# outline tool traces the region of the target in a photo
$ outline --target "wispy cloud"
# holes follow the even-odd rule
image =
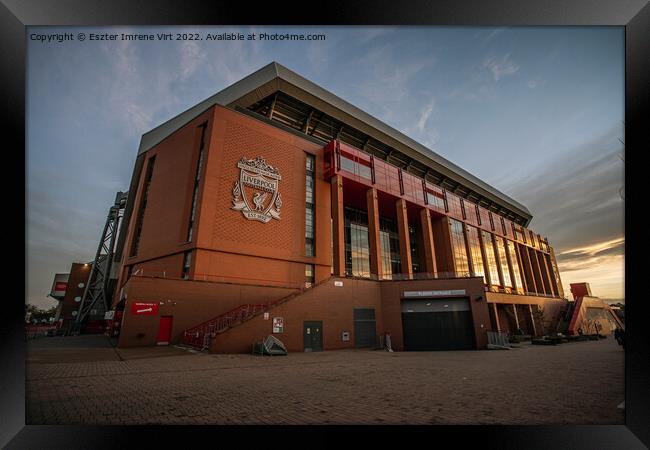
[[[484,36],[480,38],[480,41],[481,45],[485,45],[496,38],[499,35],[506,31],[507,29],[503,27],[499,27],[501,28],[496,28],[491,30],[484,35]]]
[[[489,57],[484,60],[483,65],[486,68],[490,70],[495,81],[499,82],[498,81],[505,76],[513,75],[519,71],[519,65],[510,59],[510,54],[508,53],[501,58],[497,59],[493,57]]]
[[[614,128],[601,136],[540,166],[505,188],[503,192],[517,192],[516,198],[528,207],[535,216],[530,227],[543,235],[549,236],[550,243],[554,247],[565,291],[568,292],[569,282],[591,282],[595,294],[613,298],[622,298],[624,249],[624,203],[618,193],[624,177],[623,164],[619,157],[620,147],[617,143],[618,129]]]
[[[610,250],[619,248],[623,245],[625,241],[624,237],[614,239],[603,242],[599,242],[586,246],[577,248],[573,248],[562,251],[559,255],[570,255],[574,257],[591,256],[596,256],[602,253],[612,251]]]
[[[415,127],[419,132],[423,132],[425,128],[426,124],[434,109],[435,100],[432,99],[423,109],[417,122]]]

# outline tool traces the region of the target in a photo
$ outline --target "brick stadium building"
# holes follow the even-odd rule
[[[376,346],[385,332],[390,332],[395,350],[486,349],[489,330],[540,335],[552,328],[566,303],[553,250],[547,239],[526,228],[532,218],[529,209],[399,132],[280,65],[273,62],[142,136],[115,256],[120,270],[111,308],[123,312],[119,340],[120,347],[185,343],[220,353],[251,352],[251,345],[273,333],[292,352]]]

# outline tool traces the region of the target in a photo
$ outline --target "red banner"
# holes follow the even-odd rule
[[[65,282],[56,282],[55,285],[54,291],[57,292],[62,291],[66,291],[67,287],[67,283]]]
[[[135,315],[157,315],[159,306],[157,303],[135,302],[131,304],[131,313]]]

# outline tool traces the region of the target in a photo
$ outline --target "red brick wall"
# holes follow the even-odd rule
[[[271,310],[268,320],[264,320],[263,315],[258,316],[215,337],[210,350],[219,353],[235,353],[250,352],[252,343],[262,340],[272,333],[272,317],[280,317],[284,318],[284,333],[273,334],[284,343],[290,352],[303,352],[303,321],[323,321],[323,345],[326,350],[349,348],[354,348],[354,331],[353,308],[375,308],[377,334],[383,333],[382,308],[379,283],[372,281],[348,279],[332,279]],[[340,336],[343,331],[350,332],[350,341],[344,342]],[[343,287],[334,286],[334,280],[343,280]]]
[[[196,273],[229,276],[244,276],[284,281],[288,284],[304,283],[304,263],[310,263],[323,266],[317,270],[317,277],[329,276],[331,260],[330,251],[330,205],[329,184],[323,180],[322,171],[323,164],[321,146],[228,109],[216,107],[214,113],[214,130],[211,137],[210,150],[206,163],[206,174],[197,245],[201,250],[195,269]],[[234,183],[239,180],[240,170],[236,165],[241,158],[253,159],[259,156],[263,157],[267,163],[277,168],[282,178],[279,182],[279,192],[283,202],[279,220],[273,219],[266,223],[246,219],[240,211],[232,210],[233,191]],[[305,167],[306,153],[316,154],[315,194],[316,258],[305,257]]]
[[[305,263],[315,264],[316,282],[330,276],[331,257],[330,236],[330,201],[329,184],[322,179],[323,166],[321,146],[218,105],[205,112],[147,152],[134,203],[134,209],[129,225],[118,292],[125,282],[128,264],[143,269],[145,274],[165,272],[167,277],[181,277],[184,251],[193,250],[191,276],[202,279],[258,284],[262,280],[271,280],[277,285],[296,286],[305,282]],[[240,211],[231,210],[233,184],[239,179],[240,169],[235,165],[242,157],[252,159],[263,156],[268,164],[277,167],[280,173],[279,191],[282,198],[281,219],[263,223],[246,219]],[[315,192],[315,209],[316,257],[305,257],[305,152],[316,155]],[[202,180],[199,189],[193,241],[187,244],[186,239],[200,139],[201,123],[207,123]],[[155,155],[156,159],[144,218],[138,256],[129,257],[149,159]],[[120,301],[117,293],[113,303]]]
[[[130,279],[124,290],[127,299],[119,342],[119,347],[146,346],[154,345],[161,315],[173,315],[172,343],[179,343],[183,331],[246,303],[266,303],[283,297],[296,291],[291,289],[265,286],[258,286],[192,281],[188,281],[141,277],[135,276]],[[158,315],[150,316],[130,314],[131,305],[135,302],[159,303]]]
[[[180,276],[183,252],[192,248],[192,244],[186,242],[188,224],[193,192],[193,185],[196,172],[201,131],[200,124],[207,123],[206,136],[209,138],[212,127],[213,108],[202,114],[146,152],[144,166],[138,182],[133,211],[128,224],[120,274],[115,295],[113,299],[114,304],[119,301],[119,292],[127,278],[127,266],[137,264],[152,270],[165,269],[172,271],[174,267],[165,267],[173,263]],[[135,226],[139,215],[144,183],[150,158],[156,156],[144,217],[138,254],[130,257],[134,238]],[[197,214],[201,213],[201,190],[199,190]],[[180,255],[175,258],[156,262],[157,258],[163,258],[175,254]],[[209,139],[207,141],[204,152],[209,153]]]
[[[353,308],[375,308],[377,334],[382,336],[385,331],[391,331],[392,345],[395,350],[403,350],[401,315],[401,294],[405,290],[460,289],[467,290],[475,326],[476,343],[478,348],[485,348],[487,344],[487,331],[490,327],[486,298],[478,302],[473,299],[483,294],[483,285],[480,279],[433,280],[390,282],[379,282],[368,280],[336,278],[301,295],[270,311],[269,320],[264,320],[262,315],[235,327],[224,333],[217,335],[212,342],[211,351],[219,353],[235,353],[250,352],[252,342],[261,341],[272,332],[272,318],[276,316],[284,318],[284,332],[276,335],[287,347],[290,352],[303,352],[303,321],[323,321],[323,344],[325,350],[348,348],[354,348],[354,331]],[[350,331],[350,342],[343,342],[340,335],[344,331]],[[344,287],[337,287],[333,284],[335,280],[343,281]]]

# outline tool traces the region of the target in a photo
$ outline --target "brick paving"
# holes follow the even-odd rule
[[[624,399],[624,352],[611,337],[601,341],[567,343],[557,346],[526,346],[508,351],[398,352],[349,350],[314,353],[293,353],[286,356],[216,355],[189,352],[175,347],[139,349],[113,349],[103,337],[82,336],[74,338],[43,338],[42,343],[30,343],[27,364],[27,424],[426,424],[624,424],[624,410],[616,408]],[[45,345],[47,339],[59,339],[58,343]],[[84,347],[84,339],[95,343]]]

